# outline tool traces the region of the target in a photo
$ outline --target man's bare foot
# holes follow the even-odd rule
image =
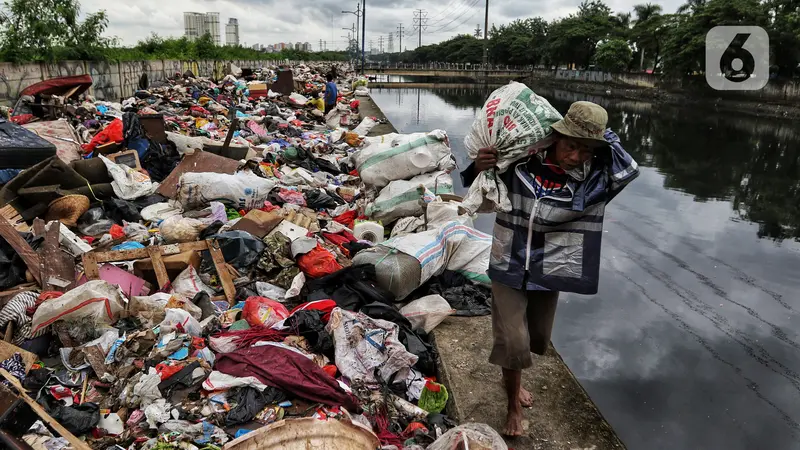
[[[520,386],[519,395],[519,401],[522,407],[527,408],[531,408],[533,405],[533,398],[532,394],[523,387]],[[505,388],[506,381],[504,377],[503,382]]]
[[[523,417],[522,413],[521,408],[509,408],[507,416],[506,424],[503,433],[504,435],[510,437],[517,437],[522,435],[523,431],[522,419]]]
[[[519,400],[522,407],[529,408],[533,407],[533,397],[531,393],[524,388],[520,386],[520,391]]]

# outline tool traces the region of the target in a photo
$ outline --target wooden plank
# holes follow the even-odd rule
[[[229,272],[226,267],[226,263],[223,255],[218,243],[214,240],[208,240],[208,249],[210,253],[220,280],[220,284],[222,285],[226,298],[232,306],[235,302],[236,290]]]
[[[38,415],[47,426],[56,431],[59,435],[67,440],[75,450],[92,450],[89,446],[72,434],[57,421],[50,416],[36,401],[29,396],[21,385],[18,379],[9,373],[4,369],[0,369],[0,374],[14,386],[17,395],[30,406],[33,411]]]
[[[41,272],[42,276],[42,283],[44,290],[51,291],[66,292],[74,287],[76,279],[75,272],[75,262],[74,257],[62,251],[60,247],[60,227],[58,221],[53,221],[45,234],[45,240],[40,251]]]
[[[6,218],[0,219],[0,234],[20,256],[37,282],[41,285],[41,280],[39,264],[39,257],[25,240],[20,236],[18,232]]]
[[[35,218],[33,224],[33,234],[37,237],[39,237],[45,235],[45,224],[44,220],[40,218]]]
[[[13,339],[14,327],[14,321],[8,320],[10,321],[8,321],[3,341],[4,340],[6,342],[11,343]]]
[[[88,280],[99,280],[99,267],[95,256],[100,253],[89,252],[82,255],[82,260],[84,268],[84,273]]]
[[[170,280],[165,265],[163,261],[160,247],[148,247],[150,258],[158,283],[160,289],[165,288],[170,282]]]

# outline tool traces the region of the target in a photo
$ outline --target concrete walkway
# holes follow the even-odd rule
[[[534,407],[525,410],[524,436],[506,441],[510,448],[518,450],[534,449],[538,450],[565,449],[617,450],[625,448],[552,346],[545,357],[534,357],[534,367],[523,372],[523,385],[534,394]],[[450,392],[451,400],[448,404],[447,413],[461,422],[484,422],[498,430],[502,430],[506,414],[506,397],[500,381],[501,377],[500,369],[488,363],[492,339],[490,316],[472,318],[450,317],[434,330],[435,343],[440,355],[440,376]]]

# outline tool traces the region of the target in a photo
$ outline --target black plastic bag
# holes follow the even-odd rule
[[[317,210],[326,208],[335,209],[338,205],[335,199],[331,196],[326,193],[316,189],[310,191],[306,193],[306,203],[309,208]]]
[[[235,230],[217,234],[210,237],[217,240],[226,262],[235,268],[241,270],[247,269],[258,261],[259,257],[265,248],[265,244],[251,234],[245,231]],[[209,251],[203,251],[203,259],[210,264],[212,261]]]
[[[95,403],[88,402],[80,405],[69,406],[65,406],[51,399],[48,395],[44,395],[37,401],[43,407],[48,414],[56,420],[74,435],[79,436],[89,433],[92,429],[96,427],[100,420],[99,406]]]
[[[151,140],[150,146],[141,161],[142,168],[146,170],[154,182],[163,182],[181,161],[181,156],[171,141],[166,144],[159,144]]]
[[[281,402],[286,399],[285,393],[279,389],[270,386],[266,391],[262,392],[250,386],[247,386],[239,389],[236,393],[235,400],[236,406],[228,412],[225,421],[227,427],[243,424],[252,421],[255,416],[268,405]]]
[[[108,200],[103,201],[103,209],[107,217],[118,224],[122,224],[124,221],[134,223],[138,223],[141,219],[140,210],[135,203],[120,199],[113,198]]]
[[[322,318],[326,313],[318,310],[301,310],[296,312],[286,320],[285,325],[290,329],[292,333],[302,336],[306,339],[314,352],[322,354],[332,360],[335,359],[334,343],[331,335],[325,329],[325,324]]]
[[[5,239],[0,238],[0,288],[5,289],[19,285],[25,281],[25,277],[26,265],[22,259],[11,246],[7,243]]]
[[[394,295],[376,284],[375,265],[365,264],[345,268],[334,273],[320,278],[309,280],[306,285],[310,293],[308,301],[324,299],[333,299],[339,307],[349,311],[357,311],[364,305],[375,302],[390,304],[394,301]]]
[[[491,288],[474,284],[460,273],[451,271],[446,271],[433,279],[417,291],[420,297],[432,294],[438,294],[447,300],[451,307],[456,310],[455,316],[482,316],[491,314]]]

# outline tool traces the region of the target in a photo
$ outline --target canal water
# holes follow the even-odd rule
[[[593,97],[564,91],[541,90],[562,115],[574,100],[596,101],[609,111],[609,124],[641,166],[641,176],[609,205],[605,221],[601,281],[597,296],[562,295],[553,336],[554,345],[629,449],[800,449],[800,251],[800,130],[790,122]],[[418,89],[372,89],[373,98],[396,128],[402,133],[446,129],[461,169],[467,167],[463,139],[489,91],[464,86],[456,88]],[[483,216],[476,226],[491,233],[492,216]]]

